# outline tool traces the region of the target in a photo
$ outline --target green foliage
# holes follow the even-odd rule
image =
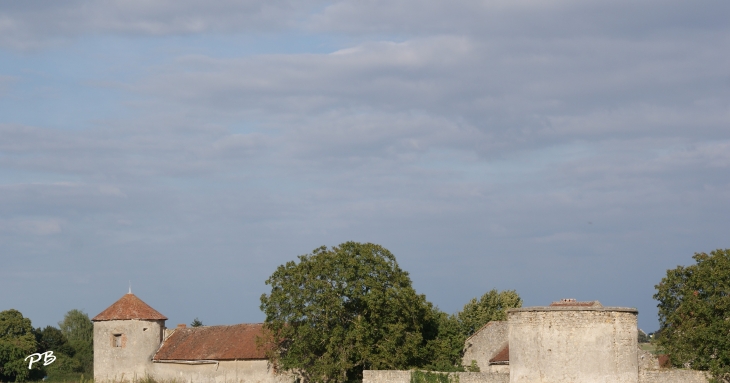
[[[510,308],[518,308],[522,306],[522,300],[514,290],[500,291],[494,289],[482,295],[479,299],[474,298],[465,305],[461,311],[453,315],[449,315],[439,312],[435,314],[438,320],[438,334],[428,345],[429,363],[424,366],[425,369],[435,371],[461,371],[478,369],[478,366],[462,366],[463,347],[466,339],[490,321],[506,320],[506,310]]]
[[[53,351],[55,356],[57,353],[62,353],[68,356],[74,356],[75,350],[70,345],[60,329],[52,326],[47,326],[43,329],[37,328],[34,332],[38,346],[37,352],[41,353],[48,351]]]
[[[515,290],[498,291],[494,289],[481,296],[478,300],[474,298],[464,306],[462,310],[457,315],[462,334],[468,337],[478,330],[487,323],[491,321],[501,321],[506,320],[506,310],[510,308],[518,308],[522,306],[522,300]]]
[[[696,253],[693,257],[697,264],[685,267],[681,266],[667,271],[666,277],[656,286],[657,292],[653,297],[658,301],[660,330],[655,336],[660,347],[670,355],[671,364],[679,367],[686,366],[694,369],[710,371],[715,378],[727,380],[730,376],[730,292],[730,249],[712,251],[709,255],[705,253]]]
[[[80,310],[74,309],[65,314],[63,321],[59,322],[59,327],[61,332],[66,338],[70,346],[73,350],[73,357],[76,362],[69,362],[75,365],[71,367],[74,372],[82,372],[93,375],[93,323],[89,318],[87,314]]]
[[[648,343],[652,340],[651,339],[645,332],[640,329],[638,331],[638,343]]]
[[[198,327],[203,326],[203,322],[201,321],[196,317],[191,324],[191,327]]]
[[[37,379],[43,376],[42,363],[35,363],[32,369],[28,369],[28,361],[25,360],[26,357],[36,352],[37,344],[32,325],[30,319],[24,318],[22,314],[16,310],[13,309],[0,312],[0,381],[8,382],[13,381],[25,381],[29,379]]]
[[[455,374],[442,373],[425,371],[413,370],[415,371],[411,371],[410,383],[459,383],[459,376]]]
[[[427,345],[429,359],[423,369],[434,371],[445,371],[452,372],[465,370],[461,364],[462,351],[464,344],[465,337],[461,332],[461,328],[456,315],[449,315],[435,309],[434,315],[437,319],[437,335],[430,337],[431,339]]]
[[[305,382],[342,382],[362,379],[362,369],[406,369],[422,365],[427,357],[427,340],[436,336],[438,329],[437,319],[433,317],[435,311],[422,294],[418,295],[413,288],[408,274],[399,267],[394,256],[386,249],[378,245],[367,243],[348,242],[332,248],[321,247],[306,255],[300,255],[298,263],[291,261],[279,267],[265,283],[271,286],[271,294],[261,296],[261,309],[266,315],[265,328],[269,337],[261,342],[273,345],[268,357],[281,369],[296,371]]]
[[[478,365],[476,360],[471,360],[471,361],[470,365],[465,367],[468,372],[480,372],[480,368]]]

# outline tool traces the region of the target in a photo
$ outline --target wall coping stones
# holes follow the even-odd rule
[[[601,307],[579,306],[534,306],[532,307],[507,309],[507,313],[526,312],[536,312],[559,311],[587,311],[610,312],[626,312],[638,314],[638,310],[636,308],[622,307]]]

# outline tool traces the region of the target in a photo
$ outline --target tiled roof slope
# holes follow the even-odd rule
[[[93,318],[92,321],[126,320],[133,319],[158,320],[165,320],[169,319],[148,305],[132,293],[128,293],[109,307]]]
[[[236,360],[266,359],[265,350],[257,348],[256,338],[262,334],[263,324],[238,324],[225,326],[205,326],[190,328],[177,328],[165,341],[152,359],[156,361],[171,360]]]
[[[489,360],[490,365],[491,364],[509,364],[509,345],[505,345],[496,355]]]

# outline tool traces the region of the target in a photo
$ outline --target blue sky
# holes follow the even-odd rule
[[[74,307],[95,315],[126,293],[129,280],[138,296],[170,318],[169,326],[199,318],[206,324],[260,322],[259,297],[268,290],[264,282],[277,266],[323,245],[333,246],[349,240],[379,243],[393,252],[419,292],[450,314],[490,289],[516,289],[527,305],[543,305],[565,297],[639,308],[639,326],[649,332],[658,328],[654,288],[669,268],[692,263],[691,254],[727,247],[730,218],[730,7],[726,1],[470,1],[216,1],[72,1],[3,2],[0,6],[0,245],[0,309],[17,308],[37,326],[55,324]]]

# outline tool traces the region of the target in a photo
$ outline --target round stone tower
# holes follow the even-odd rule
[[[604,307],[598,302],[577,302],[573,300],[562,300],[549,306],[514,309],[508,310],[510,383],[638,383],[637,342],[637,310],[633,308],[613,307]]]
[[[134,381],[147,375],[151,366],[151,359],[161,343],[167,318],[154,309],[130,292],[92,319],[94,323],[94,378],[95,382],[120,381]]]

